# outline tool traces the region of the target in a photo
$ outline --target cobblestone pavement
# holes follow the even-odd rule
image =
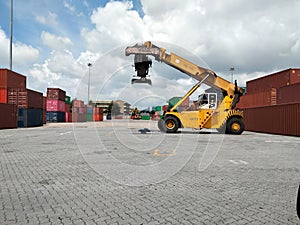
[[[296,214],[296,195],[300,180],[300,138],[245,132],[239,136],[224,135],[190,131],[174,134],[161,134],[157,130],[155,122],[135,123],[118,121],[118,126],[105,122],[95,125],[94,123],[78,124],[74,127],[70,124],[52,124],[37,128],[0,130],[0,224],[150,224],[283,224],[300,224]],[[104,155],[109,155],[130,165],[150,165],[154,163],[162,163],[168,158],[181,156],[173,162],[183,163],[182,167],[169,167],[177,173],[169,174],[165,179],[155,180],[166,171],[153,172],[145,185],[126,185],[126,178],[124,183],[109,178],[110,174],[98,172],[93,166],[100,157],[98,163],[112,171],[112,176],[125,171],[115,171],[110,163],[106,163]],[[199,163],[205,154],[205,147],[211,142],[222,140],[220,148],[211,164],[204,170],[199,170]],[[106,151],[83,152],[80,144],[86,145],[89,150],[95,145],[84,140],[84,134],[90,137],[93,133],[97,135]],[[134,144],[146,150],[137,152],[132,150]],[[151,132],[139,132],[140,128],[148,126]],[[178,139],[182,140],[182,144],[178,145]],[[95,162],[88,163],[94,157]],[[187,161],[180,161],[183,157]]]

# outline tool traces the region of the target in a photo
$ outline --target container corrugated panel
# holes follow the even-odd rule
[[[46,110],[46,101],[47,99],[44,95],[43,98],[43,110],[47,111]]]
[[[46,118],[47,122],[65,122],[65,112],[47,112],[46,114]]]
[[[89,114],[93,114],[93,107],[89,106],[86,108],[86,113]]]
[[[89,121],[93,121],[93,114],[86,114],[86,120]]]
[[[46,110],[43,109],[43,124],[46,124],[47,120],[46,119],[46,112],[47,114]]]
[[[65,112],[66,112],[70,113],[71,111],[71,105],[66,103],[65,106]]]
[[[247,82],[246,85],[247,93],[250,94],[258,92],[267,91],[271,90],[273,88],[277,88],[285,86],[290,84],[290,69],[289,69],[282,71],[269,75],[253,80]]]
[[[0,88],[24,88],[25,90],[26,86],[26,76],[22,75],[10,70],[6,69],[0,69]]]
[[[27,109],[23,108],[19,108],[18,111],[18,127],[22,127],[20,128],[27,127],[33,127],[42,126],[43,124],[43,110],[41,109],[32,109],[34,108]]]
[[[291,69],[290,72],[290,84],[293,84],[300,83],[300,69]]]
[[[295,84],[283,87],[277,89],[277,104],[283,104],[296,103],[300,103],[300,83],[297,83]]]
[[[72,113],[68,112],[65,112],[65,122],[72,122]]]
[[[257,107],[275,105],[276,103],[276,89],[273,89],[269,91],[265,91],[254,93],[247,93],[247,94],[240,97],[240,100],[237,105],[236,108],[242,108],[240,109]]]
[[[60,100],[65,102],[66,96],[66,92],[64,90],[57,88],[47,88],[47,99],[56,100]]]
[[[86,122],[86,114],[79,113],[75,112],[72,112],[72,122]]]
[[[7,103],[7,89],[5,88],[0,88],[0,103]]]
[[[47,112],[65,112],[65,102],[61,100],[59,100],[47,99],[46,104],[46,108]]]
[[[83,107],[84,106],[84,102],[81,100],[73,100],[73,107],[80,108],[78,107]]]
[[[243,110],[244,115],[245,129],[249,131],[268,133],[284,135],[300,136],[300,103],[295,104],[291,104],[279,105],[264,107],[252,108],[248,108]]]
[[[17,128],[17,117],[18,119],[17,112],[17,107],[16,105],[8,104],[1,104],[0,102],[0,129]]]
[[[27,89],[21,89],[11,88],[9,89],[8,90],[8,102],[9,104],[13,104],[17,105],[18,108],[28,108],[28,96]]]
[[[39,109],[43,109],[43,94],[39,92],[32,90],[28,89],[26,90],[27,92],[28,102],[27,107],[30,108]]]

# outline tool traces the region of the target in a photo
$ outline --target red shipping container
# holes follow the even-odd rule
[[[9,90],[8,88],[8,101],[6,101],[10,104],[14,104],[17,105],[18,108],[27,108],[42,109],[43,105],[43,97],[42,93],[28,89],[14,89],[10,88]]]
[[[86,114],[84,114],[72,112],[72,122],[86,122]]]
[[[39,92],[33,90],[27,89],[27,94],[28,100],[27,98],[28,104],[28,108],[43,109],[43,94]]]
[[[1,104],[0,102],[0,129],[15,128],[17,128],[18,114],[17,107],[16,105],[8,104]]]
[[[278,88],[293,84],[298,83],[300,82],[300,69],[290,69],[292,68],[275,73],[259,78],[249,81],[246,84],[247,89],[247,93],[252,93],[271,90],[271,88]]]
[[[47,99],[44,95],[43,97],[43,110],[46,111],[46,101]]]
[[[277,104],[287,104],[296,103],[300,103],[300,83],[297,83],[295,84],[283,87],[277,89]]]
[[[5,88],[0,88],[0,103],[7,103],[7,89]]]
[[[168,109],[168,105],[163,105],[162,107],[162,111],[167,111]]]
[[[66,96],[66,92],[65,91],[58,88],[47,88],[47,99],[56,100],[66,101],[65,100]]]
[[[81,114],[85,114],[86,112],[86,107],[80,107],[79,110],[80,115]]]
[[[47,99],[46,104],[46,110],[49,112],[53,111],[60,112],[65,112],[65,102],[60,100]]]
[[[80,100],[73,100],[73,107],[80,108],[80,107],[84,107],[84,101]]]
[[[252,108],[248,108],[243,110],[245,129],[249,131],[268,133],[285,135],[300,136],[300,102],[295,104],[290,104],[270,106],[264,107]]]
[[[276,89],[274,88],[272,89],[268,91],[263,91],[255,93],[248,93],[240,97],[240,100],[236,106],[236,108],[242,108],[240,109],[257,107],[275,105],[276,103]]]
[[[72,113],[68,112],[65,112],[65,121],[68,122],[72,122]]]
[[[65,112],[66,112],[70,113],[71,111],[71,105],[69,104],[65,104]],[[67,120],[66,119],[66,121],[67,121]]]
[[[0,88],[7,88],[5,89],[12,88],[16,88],[25,89],[26,87],[26,76],[22,75],[10,70],[6,69],[0,69]]]
[[[94,121],[103,121],[103,113],[99,113],[101,114],[95,114],[93,115]]]

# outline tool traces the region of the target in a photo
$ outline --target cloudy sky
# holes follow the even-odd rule
[[[255,0],[251,1],[233,0],[163,0],[135,0],[131,1],[81,0],[30,0],[24,1],[14,0],[13,63],[13,70],[26,75],[28,88],[45,93],[47,87],[59,87],[67,91],[68,95],[86,100],[87,96],[88,71],[87,62],[94,65],[90,68],[91,98],[95,100],[106,99],[123,99],[134,105],[160,105],[165,103],[168,98],[182,95],[196,82],[187,76],[161,63],[153,63],[151,74],[153,86],[141,85],[131,86],[130,81],[134,72],[132,66],[132,57],[124,57],[124,50],[126,46],[150,40],[170,51],[178,53],[200,65],[212,69],[219,75],[226,79],[231,80],[230,66],[235,68],[234,77],[240,86],[244,86],[247,81],[277,71],[293,67],[300,68],[300,0]],[[0,0],[0,68],[9,68],[9,34],[10,0]]]

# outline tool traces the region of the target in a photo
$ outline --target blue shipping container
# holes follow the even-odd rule
[[[65,122],[65,112],[47,112],[46,115],[46,121],[49,122]]]
[[[94,108],[90,107],[85,108],[87,109],[87,114],[93,114],[93,109]]]
[[[18,111],[18,127],[29,127],[42,126],[43,124],[43,110],[41,109],[24,109],[19,108]]]

